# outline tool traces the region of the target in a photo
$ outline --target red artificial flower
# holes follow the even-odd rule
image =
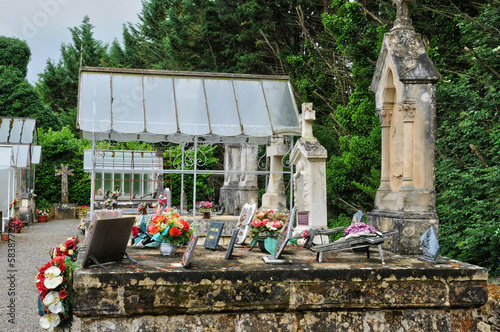
[[[140,230],[137,226],[133,226],[132,230],[132,234],[133,238],[135,238],[139,235],[140,231]]]
[[[182,229],[183,231],[188,232],[190,230],[190,226],[188,222],[186,220],[182,220],[179,222],[181,222],[183,226]]]
[[[66,298],[67,297],[67,293],[66,290],[61,290],[59,293],[59,297],[62,299]]]
[[[48,291],[44,284],[45,277],[38,278],[39,281],[36,284],[36,285],[38,292],[43,292]]]
[[[52,266],[51,262],[49,262],[47,263],[40,268],[39,271],[41,274],[45,274],[44,273],[48,268]]]
[[[175,237],[180,236],[182,232],[176,227],[172,227],[171,229],[170,227],[169,233],[170,235]]]
[[[64,263],[60,263],[58,267],[61,271],[62,272],[66,270],[66,265]]]

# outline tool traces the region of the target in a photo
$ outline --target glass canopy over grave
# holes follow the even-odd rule
[[[230,142],[262,142],[259,138],[281,135],[297,135],[301,132],[296,104],[288,78],[283,76],[262,76],[252,75],[204,73],[83,67],[80,74],[79,93],[78,124],[85,138],[92,139],[92,134],[99,140],[162,142],[162,141],[179,142],[193,141],[194,136],[214,136],[209,141]]]
[[[77,126],[82,132],[83,137],[93,141],[93,153],[95,157],[95,142],[101,140],[188,143],[193,142],[196,148],[199,140],[209,143],[244,143],[267,144],[269,137],[284,136],[296,136],[301,134],[299,115],[289,79],[285,76],[182,72],[135,69],[81,67],[79,84]],[[90,163],[94,165],[93,178],[95,180],[95,159]],[[92,207],[95,199],[92,195]],[[195,166],[194,177],[197,171]]]

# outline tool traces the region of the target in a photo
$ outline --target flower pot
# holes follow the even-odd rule
[[[47,221],[47,215],[38,215],[37,217],[39,222],[42,223],[43,223]]]
[[[160,244],[160,253],[163,255],[172,255],[176,253],[177,249],[177,245],[174,245],[171,243],[164,242]]]
[[[13,229],[14,233],[20,233],[21,231],[21,229],[19,228],[15,228]]]
[[[142,216],[143,215],[147,215],[148,213],[147,209],[145,209],[141,211]]]
[[[203,219],[210,219],[210,212],[204,212],[203,215]]]
[[[271,238],[276,240],[271,243],[271,244],[273,248],[274,248],[277,242],[277,236],[271,236],[267,237],[260,237],[258,240],[259,249],[264,253],[274,255],[274,249],[273,252],[270,252],[270,251],[266,249],[265,244],[266,238]]]

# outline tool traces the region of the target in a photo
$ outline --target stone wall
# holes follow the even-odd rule
[[[110,267],[108,271],[95,268],[77,270],[74,275],[75,305],[74,314],[80,319],[81,331],[264,331],[454,331],[479,331],[480,309],[487,301],[487,272],[483,269],[451,260],[447,264],[432,266],[411,257],[386,254],[386,265],[382,265],[375,250],[369,260],[363,255],[351,253],[324,253],[322,263],[314,262],[314,253],[303,249],[286,247],[285,255],[293,261],[293,265],[265,265],[262,260],[263,254],[245,249],[235,249],[233,260],[223,260],[225,252],[196,249],[192,262],[194,269],[184,269],[180,263],[182,251],[177,257],[159,256],[155,250],[128,250],[130,254],[139,261],[139,265],[125,264]]]

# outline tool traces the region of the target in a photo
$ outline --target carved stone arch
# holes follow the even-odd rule
[[[394,104],[396,101],[396,88],[394,82],[394,76],[391,68],[387,68],[387,73],[385,76],[385,85],[382,98],[383,104]]]

